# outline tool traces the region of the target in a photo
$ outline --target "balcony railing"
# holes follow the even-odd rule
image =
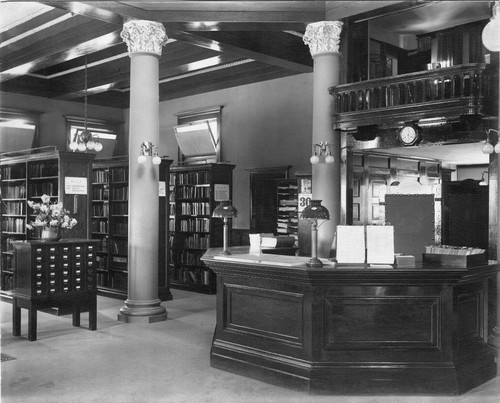
[[[330,93],[334,98],[334,128],[344,130],[354,130],[360,126],[381,125],[387,127],[393,127],[409,122],[416,122],[423,119],[443,118],[453,120],[466,115],[481,115],[487,113],[485,109],[490,97],[492,87],[490,70],[486,64],[470,64],[438,69],[341,85],[330,88]]]

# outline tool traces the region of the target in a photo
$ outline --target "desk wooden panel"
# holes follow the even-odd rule
[[[496,373],[494,351],[487,345],[488,281],[498,270],[497,264],[471,268],[441,268],[420,267],[409,269],[329,266],[318,269],[289,265],[266,264],[264,256],[261,263],[247,262],[233,254],[235,261],[216,259],[217,250],[209,250],[202,259],[217,275],[217,323],[211,351],[211,366],[314,394],[392,394],[397,393],[454,395],[462,393],[494,377]]]

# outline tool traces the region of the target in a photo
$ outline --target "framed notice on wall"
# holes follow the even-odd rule
[[[65,193],[68,194],[81,194],[86,195],[88,190],[87,183],[87,178],[85,177],[65,177]]]
[[[217,201],[223,201],[230,200],[230,188],[229,184],[214,184],[214,200]]]

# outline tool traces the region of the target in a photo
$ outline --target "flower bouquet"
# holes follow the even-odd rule
[[[63,208],[62,202],[56,203],[51,203],[50,196],[44,194],[41,198],[41,203],[37,203],[32,201],[28,201],[29,207],[33,209],[36,214],[35,220],[25,226],[32,231],[35,227],[42,228],[42,238],[60,238],[59,229],[72,229],[77,224],[77,220],[69,216],[69,211]],[[51,236],[50,233],[55,233],[56,235]]]

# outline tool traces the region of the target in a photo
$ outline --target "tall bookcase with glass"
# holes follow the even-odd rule
[[[216,276],[200,259],[208,248],[217,247],[222,247],[223,235],[223,224],[221,219],[212,217],[213,210],[224,200],[230,200],[232,196],[232,172],[235,166],[230,164],[215,163],[199,165],[172,167],[170,184],[171,194],[171,203],[174,213],[171,218],[170,246],[171,250],[169,266],[171,287],[204,293],[216,293]]]
[[[129,166],[127,157],[116,157],[109,159],[98,160],[93,164],[92,177],[92,238],[101,240],[101,246],[97,254],[97,282],[99,294],[120,298],[126,297],[128,290],[128,230],[129,208],[128,202],[129,188]],[[169,206],[166,186],[169,179],[169,168],[171,160],[163,159],[159,167],[159,212],[160,228],[158,236],[158,248],[159,252],[158,271],[159,299],[168,300],[172,298],[169,286],[167,263],[168,239],[168,216]]]
[[[37,239],[40,235],[40,229],[29,230],[26,225],[34,219],[34,213],[28,205],[28,201],[41,202],[42,195],[49,195],[51,202],[62,202],[64,207],[79,222],[73,229],[62,232],[62,238],[88,238],[90,233],[90,209],[91,165],[94,155],[59,151],[51,147],[46,147],[23,152],[5,153],[0,159],[0,187],[1,197],[0,220],[0,256],[1,286],[2,294],[13,289],[13,253],[11,242],[23,240]]]

